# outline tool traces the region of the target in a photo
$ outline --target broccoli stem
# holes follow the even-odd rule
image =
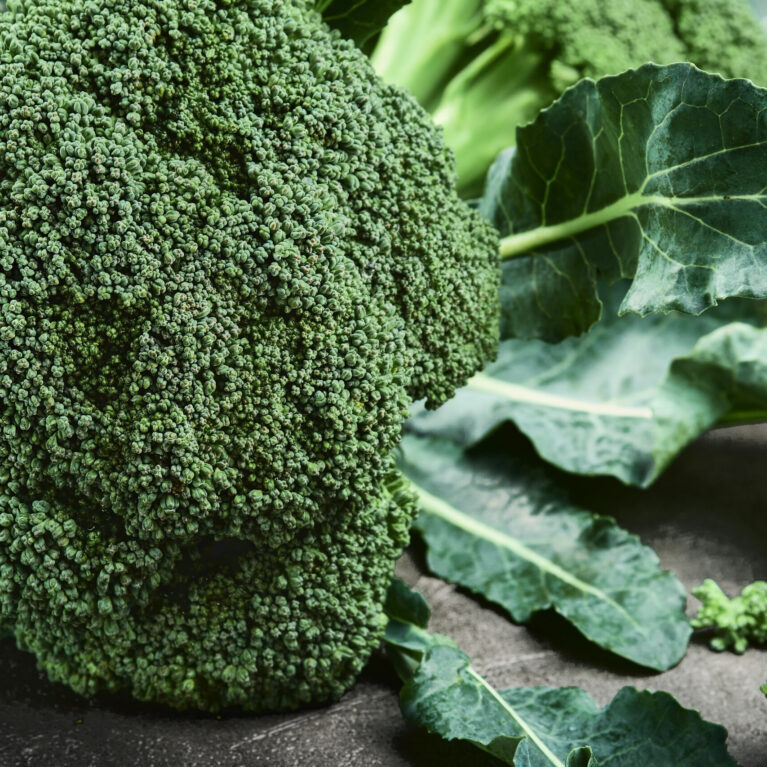
[[[555,97],[547,75],[547,59],[540,51],[532,48],[520,36],[503,34],[483,50],[451,80],[433,114],[436,123],[443,128],[446,143],[453,149],[456,157],[459,193],[465,198],[480,191],[487,169],[501,150],[515,143],[516,127],[528,122]],[[477,120],[478,113],[484,116],[482,120]]]
[[[450,4],[439,0],[419,0],[406,6],[393,16],[381,35],[371,60],[376,71],[382,79],[405,88],[427,109],[431,109],[438,100],[441,92],[466,50],[469,41],[480,27],[482,0],[451,0]]]

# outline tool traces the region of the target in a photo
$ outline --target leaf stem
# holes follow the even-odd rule
[[[628,215],[632,215],[635,208],[651,204],[667,205],[668,199],[663,197],[645,197],[639,191],[626,196],[599,210],[584,214],[557,224],[542,226],[505,237],[501,240],[500,251],[501,261],[524,255],[541,247],[560,240],[566,239],[599,226],[606,224]]]
[[[500,695],[498,691],[487,682],[480,674],[476,672],[472,666],[467,667],[467,673],[491,695],[513,719],[544,757],[555,767],[566,767],[540,738],[536,733],[508,702]]]
[[[478,538],[493,544],[532,564],[540,570],[543,577],[548,576],[556,579],[582,593],[596,598],[619,613],[641,633],[645,634],[646,630],[618,603],[604,591],[586,582],[567,571],[551,560],[541,555],[520,541],[501,531],[484,523],[429,492],[410,480],[410,485],[424,511],[441,519],[457,528]]]

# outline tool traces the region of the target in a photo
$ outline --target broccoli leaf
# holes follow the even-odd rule
[[[388,591],[384,609],[389,621],[389,627],[395,623],[427,629],[431,616],[431,612],[429,604],[420,592],[409,588],[400,578],[394,577]],[[388,641],[392,642],[391,637]]]
[[[767,308],[762,302],[731,300],[697,318],[678,314],[617,317],[617,309],[624,289],[620,284],[599,293],[606,309],[602,318],[587,334],[552,345],[536,340],[509,339],[501,343],[498,358],[438,410],[421,410],[410,420],[409,427],[418,434],[444,436],[465,445],[474,444],[505,421],[513,421],[529,437],[542,457],[565,470],[583,474],[610,474],[631,485],[649,486],[684,446],[722,418],[732,421],[766,417],[767,393],[767,332],[759,327],[765,325]]]
[[[396,671],[403,682],[411,678],[416,671],[426,650],[441,644],[457,649],[457,645],[448,636],[427,632],[430,616],[430,608],[426,600],[420,592],[410,588],[396,576],[389,587],[384,608],[388,620],[385,632],[387,653]]]
[[[315,6],[318,11],[322,13],[325,20],[330,26],[339,30],[343,36],[351,39],[363,50],[368,54],[372,50],[377,36],[386,25],[390,17],[403,6],[408,4],[411,0],[317,0]]]
[[[597,288],[598,276],[612,282],[624,277],[633,280],[619,311],[641,314],[676,310],[697,315],[728,296],[767,297],[767,92],[744,80],[725,80],[686,64],[660,66],[649,64],[616,76],[580,81],[533,122],[517,131],[517,150],[503,153],[491,170],[481,208],[504,235],[501,248],[504,272],[502,333],[506,337],[538,337],[551,341],[584,331],[599,319],[602,307]]]
[[[591,640],[618,655],[653,669],[664,670],[676,664],[685,652],[691,629],[684,615],[686,600],[684,587],[672,574],[659,570],[657,556],[632,535],[618,527],[613,520],[573,507],[557,483],[555,473],[534,456],[526,456],[504,449],[502,438],[485,441],[464,455],[458,446],[447,440],[418,438],[409,434],[403,442],[400,466],[419,498],[421,512],[415,524],[426,540],[428,567],[439,576],[462,585],[504,607],[516,621],[525,622],[537,611],[553,608]]]
[[[402,635],[411,632],[406,648],[421,647],[417,665],[401,689],[400,702],[404,716],[411,722],[447,739],[468,741],[507,764],[528,767],[643,767],[646,763],[658,767],[733,767],[735,763],[726,751],[726,731],[723,727],[704,721],[698,712],[685,709],[668,693],[641,691],[625,686],[602,711],[586,692],[576,687],[563,688],[529,687],[498,691],[472,665],[470,658],[446,638],[429,632],[418,621],[407,626],[392,640],[387,633],[387,649],[390,655],[402,652]],[[403,592],[408,588],[396,581],[391,588]]]

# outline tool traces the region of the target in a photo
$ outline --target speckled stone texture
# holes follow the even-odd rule
[[[0,767],[353,767],[450,767],[499,764],[466,745],[444,743],[405,724],[397,707],[397,681],[382,655],[375,657],[357,685],[336,705],[288,715],[210,717],[147,707],[113,696],[90,702],[82,700],[62,686],[49,684],[35,669],[34,659],[16,650],[12,641],[0,641]],[[400,575],[423,591],[433,607],[432,629],[452,635],[473,658],[477,668],[499,687],[527,685],[580,685],[604,705],[622,685],[669,690],[685,705],[728,727],[730,752],[742,767],[763,767],[767,762],[767,700],[758,689],[767,678],[767,651],[751,649],[743,656],[710,652],[703,637],[695,636],[686,658],[674,670],[656,675],[595,650],[553,614],[539,615],[530,627],[515,626],[492,608],[425,574],[417,544],[400,564]],[[692,445],[650,492],[629,489],[612,480],[571,479],[573,499],[588,508],[612,515],[657,551],[664,567],[674,570],[689,589],[711,576],[731,595],[752,580],[767,577],[767,426],[718,430]],[[531,449],[522,436],[518,436],[519,450]],[[690,614],[695,612],[695,600],[690,599]]]

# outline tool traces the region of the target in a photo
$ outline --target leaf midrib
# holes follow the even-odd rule
[[[418,498],[422,508],[456,527],[507,550],[511,551],[517,556],[533,564],[543,571],[581,592],[595,597],[623,615],[639,634],[646,635],[646,631],[623,606],[618,603],[602,590],[573,575],[558,565],[542,556],[518,540],[466,514],[439,497],[434,495],[410,480],[411,486]]]
[[[533,742],[538,749],[548,760],[555,767],[565,767],[564,763],[556,757],[556,756],[538,736],[535,732],[507,701],[479,674],[470,666],[466,670],[470,676],[478,682],[484,689],[488,691],[495,701],[499,703],[503,708],[515,721],[525,734],[525,736]]]
[[[620,198],[604,208],[552,225],[542,226],[507,236],[500,241],[500,260],[506,260],[525,255],[540,248],[558,241],[569,239],[577,235],[627,216],[635,216],[635,212],[638,208],[650,206],[659,206],[683,212],[684,206],[713,202],[757,201],[764,204],[767,199],[765,193],[733,195],[715,195],[692,197],[671,197],[660,195],[645,195],[640,191]]]
[[[471,378],[467,385],[469,389],[495,395],[514,402],[529,404],[549,408],[582,412],[617,418],[629,418],[641,420],[653,420],[654,414],[650,407],[636,407],[619,405],[609,402],[588,401],[551,393],[511,383],[480,373]]]

